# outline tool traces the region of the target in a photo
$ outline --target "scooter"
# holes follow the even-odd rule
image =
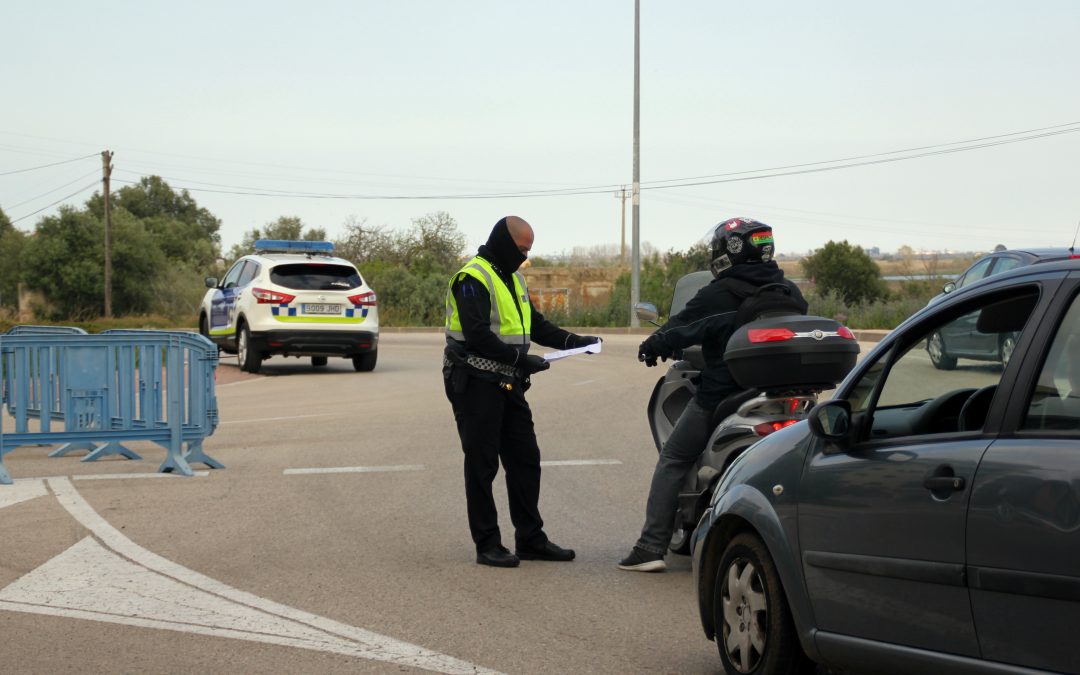
[[[761,438],[803,419],[817,402],[821,389],[796,389],[788,391],[764,393],[754,388],[734,394],[720,403],[714,412],[711,423],[713,430],[704,450],[689,473],[680,493],[673,534],[669,547],[672,552],[685,555],[690,552],[691,534],[707,508],[713,491],[724,472],[734,459]],[[675,353],[670,366],[654,387],[647,406],[647,413],[653,439],[658,453],[666,442],[685,407],[696,393],[698,378],[705,365],[700,346],[693,346]],[[683,276],[675,285],[670,314],[677,314],[698,291],[714,278],[710,271],[699,271]],[[638,318],[658,326],[658,311],[651,303],[640,303],[634,307]]]

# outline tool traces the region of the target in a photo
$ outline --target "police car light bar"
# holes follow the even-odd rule
[[[254,245],[256,252],[312,253],[330,254],[334,249],[334,243],[326,241],[313,241],[279,240],[260,239],[256,241]]]

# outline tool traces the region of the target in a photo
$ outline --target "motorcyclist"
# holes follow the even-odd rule
[[[657,366],[657,360],[671,357],[675,351],[700,344],[705,363],[695,397],[689,402],[660,453],[652,479],[647,503],[645,525],[633,549],[618,565],[621,570],[657,572],[667,569],[663,558],[673,533],[679,490],[699,456],[703,453],[712,429],[710,421],[718,404],[728,396],[742,390],[732,377],[723,359],[724,348],[737,325],[736,318],[744,301],[767,284],[778,284],[776,291],[790,295],[786,300],[806,312],[806,303],[795,284],[785,279],[783,272],[773,259],[775,248],[772,227],[749,218],[734,218],[722,222],[714,228],[711,240],[711,270],[715,278],[695,295],[680,312],[672,317],[640,345],[638,356],[647,366]]]

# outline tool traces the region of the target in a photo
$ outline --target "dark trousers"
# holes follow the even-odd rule
[[[495,383],[476,378],[469,378],[463,391],[455,392],[450,380],[446,380],[446,394],[451,403],[464,455],[464,472],[468,517],[471,534],[478,552],[487,551],[502,543],[492,488],[501,461],[504,469],[509,502],[510,517],[515,529],[515,543],[518,548],[539,546],[547,541],[538,507],[541,471],[539,450],[534,431],[531,411],[517,382],[509,393]]]

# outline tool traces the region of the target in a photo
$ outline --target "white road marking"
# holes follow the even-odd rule
[[[222,421],[218,425],[245,423],[256,423],[282,421],[298,419],[334,416],[342,416],[349,413],[334,413],[314,414],[290,416],[284,416],[268,418],[260,418]]]
[[[596,460],[548,460],[539,462],[541,466],[576,466],[599,465],[618,465],[623,463],[620,460],[602,459]]]
[[[94,480],[125,479],[133,478],[138,479],[169,478],[187,478],[178,474],[155,472],[157,473],[103,474],[73,475],[71,478],[77,481]],[[204,477],[209,475],[209,470],[199,470],[192,472],[194,476]]]
[[[321,474],[346,473],[366,473],[389,472],[414,471],[420,471],[425,469],[425,465],[385,465],[382,466],[327,467],[313,468],[301,468],[287,469],[282,472],[286,475]]]
[[[91,541],[78,545],[0,591],[0,609],[72,617],[243,639],[348,655],[451,674],[497,673],[425,648],[295,609],[232,587],[181,566],[135,544],[96,513],[65,477],[47,481],[62,506],[108,548],[129,560],[124,560]]]
[[[48,494],[43,480],[37,479],[15,479],[11,485],[0,486],[0,508],[11,506],[32,499]]]
[[[598,380],[592,379],[591,380],[587,380],[579,382],[574,383],[573,386],[580,386],[588,384],[590,384],[597,381]]]

